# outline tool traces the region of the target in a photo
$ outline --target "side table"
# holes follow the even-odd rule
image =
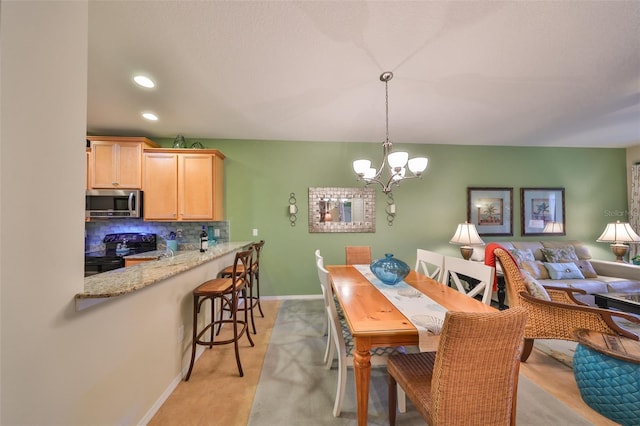
[[[584,329],[576,329],[573,334],[578,343],[573,361],[573,371],[582,399],[592,408],[604,416],[623,425],[640,425],[640,342],[616,335],[611,335]]]

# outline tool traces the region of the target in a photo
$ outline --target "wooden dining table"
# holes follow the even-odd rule
[[[356,389],[358,425],[363,426],[367,424],[369,391],[371,374],[370,351],[373,347],[405,346],[417,346],[419,342],[418,330],[370,281],[351,265],[330,265],[326,267],[330,274],[332,288],[342,308],[347,323],[355,342],[354,359],[354,372]],[[496,309],[415,271],[411,271],[404,281],[424,294],[449,311],[482,312],[492,312]],[[430,348],[436,351],[440,336],[429,336],[430,342],[426,342]]]

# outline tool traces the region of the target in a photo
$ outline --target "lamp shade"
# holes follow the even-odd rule
[[[415,157],[417,158],[413,158],[408,161],[408,167],[409,169],[413,174],[418,176],[426,170],[428,163],[428,159],[424,157]]]
[[[388,155],[388,163],[392,170],[402,168],[407,164],[408,158],[408,152],[399,151],[397,152],[393,152]]]
[[[599,242],[625,243],[626,242],[640,242],[640,236],[634,231],[629,223],[623,223],[617,220],[616,222],[607,224],[603,233],[596,241]]]
[[[465,222],[458,225],[456,230],[453,236],[450,241],[451,244],[466,245],[483,245],[485,244],[478,234],[477,230],[474,224]]]
[[[360,175],[364,175],[367,170],[371,167],[371,161],[369,160],[355,160],[353,163],[353,168],[356,174]]]
[[[375,168],[369,168],[367,169],[366,169],[363,175],[363,178],[366,179],[371,179],[375,178],[377,171]]]

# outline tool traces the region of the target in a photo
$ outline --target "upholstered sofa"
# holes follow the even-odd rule
[[[548,286],[576,288],[586,291],[588,295],[579,297],[582,301],[591,305],[595,305],[594,299],[591,295],[596,293],[640,291],[640,266],[610,261],[594,260],[588,248],[584,243],[574,240],[565,240],[561,241],[519,241],[497,242],[510,252],[522,270],[526,270],[543,285]],[[484,261],[484,250],[481,248],[476,248],[471,260]],[[574,265],[566,265],[559,272],[550,270],[554,266],[547,263],[565,263]],[[571,261],[574,253],[578,260]],[[575,273],[576,268],[581,274]],[[565,273],[568,268],[572,270]]]

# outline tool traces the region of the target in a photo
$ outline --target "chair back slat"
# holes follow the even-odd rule
[[[495,272],[495,268],[482,263],[449,256],[445,256],[444,263],[444,269],[442,283],[451,285],[461,292],[473,297],[480,295],[483,303],[490,304]]]
[[[437,281],[441,282],[444,264],[444,255],[431,251],[421,249],[417,249],[417,258],[415,267],[415,271],[424,274]]]
[[[236,253],[233,268],[233,273],[231,278],[233,279],[233,287],[238,289],[244,286],[249,286],[251,273],[252,261],[254,251],[253,246],[250,246],[248,250],[242,251]]]

